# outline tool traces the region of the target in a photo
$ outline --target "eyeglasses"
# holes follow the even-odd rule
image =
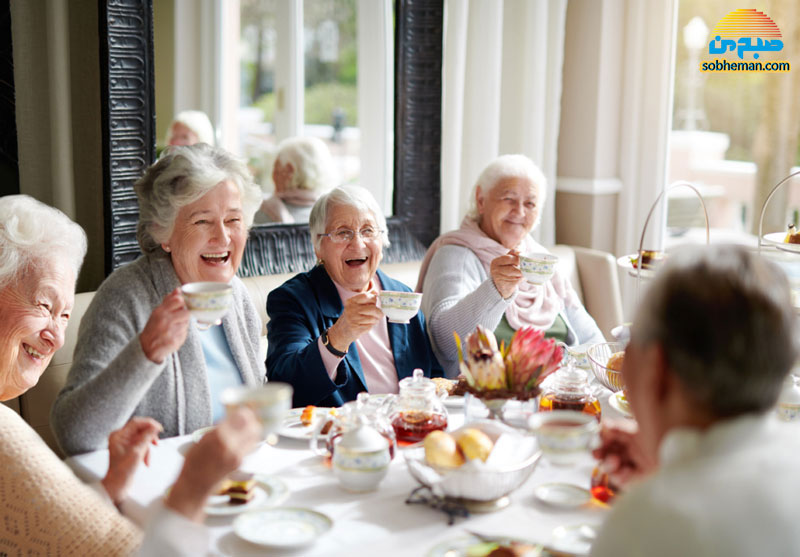
[[[379,229],[368,226],[358,231],[354,231],[349,229],[340,229],[334,232],[319,234],[318,237],[328,237],[333,243],[350,243],[355,237],[357,235],[361,237],[363,241],[368,242],[379,238],[383,231]]]

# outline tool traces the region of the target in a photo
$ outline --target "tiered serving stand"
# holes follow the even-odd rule
[[[708,214],[704,200],[700,192],[694,185],[687,181],[676,181],[671,184],[660,193],[651,206],[644,224],[640,239],[639,248],[637,254],[627,255],[621,257],[617,259],[618,266],[627,271],[629,275],[636,279],[636,299],[638,302],[639,294],[639,287],[642,279],[651,279],[654,275],[656,271],[649,269],[642,269],[641,263],[644,251],[644,240],[650,220],[657,206],[667,193],[679,187],[686,187],[696,194],[700,202],[703,212],[705,222],[706,234],[706,244],[710,244],[710,232]],[[630,259],[638,254],[636,269],[632,267]]]

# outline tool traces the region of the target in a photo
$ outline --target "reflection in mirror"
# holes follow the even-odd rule
[[[219,88],[219,81],[202,81],[215,72],[207,71],[211,64],[226,76],[238,67],[238,56],[233,62],[216,58],[209,50],[213,41],[196,39],[195,34],[210,38],[218,20],[226,30],[233,19],[238,34],[239,1],[233,0],[108,0],[100,2],[101,89],[103,148],[103,197],[106,234],[106,274],[134,259],[140,254],[136,238],[138,207],[132,184],[155,158],[156,137],[163,138],[177,98],[194,107],[210,106],[219,124],[217,141],[224,146],[239,139],[228,130],[237,130],[236,103],[224,103],[222,93],[229,93],[228,88]],[[391,196],[384,190],[374,195],[386,205],[391,197],[392,215],[387,221],[391,246],[384,251],[384,263],[419,261],[439,231],[440,210],[441,95],[444,0],[396,0],[394,66],[385,62],[385,53],[364,52],[359,42],[359,75],[374,75],[394,70],[394,104],[378,114],[393,121],[393,133],[367,141],[365,111],[360,109],[361,161],[380,159],[394,140],[391,178],[366,174],[366,164],[360,168],[360,182],[365,186],[393,184]],[[239,271],[242,277],[307,270],[316,261],[306,225],[253,226]],[[162,56],[156,65],[153,46],[165,42],[171,44],[169,52],[190,51],[196,55],[185,64],[176,67],[174,58]],[[154,16],[160,22],[190,21],[178,38],[172,30],[167,39],[153,29]],[[359,103],[380,102],[391,95],[391,89],[364,92],[359,89]],[[384,10],[388,4],[383,0],[358,0],[359,18],[365,9]],[[173,92],[160,97],[173,104],[166,108],[155,102],[155,82]],[[296,116],[299,111],[288,106],[297,99],[284,95],[285,109],[281,116]],[[296,9],[301,0],[278,2],[279,7]],[[162,115],[162,129],[156,130],[155,111]],[[225,84],[239,81],[223,78]],[[375,166],[385,170],[392,164]],[[198,16],[196,6],[204,7]]]
[[[155,3],[155,33],[157,124],[159,144],[168,135],[167,124],[180,110],[191,109],[206,111],[215,125],[217,144],[246,158],[265,197],[264,211],[257,213],[255,224],[306,223],[311,204],[322,193],[300,183],[290,191],[274,180],[287,170],[286,161],[275,166],[279,148],[288,138],[316,138],[331,155],[330,177],[316,181],[315,188],[327,189],[345,183],[362,185],[371,191],[388,216],[392,214],[394,37],[391,0],[203,0],[196,2],[174,1],[172,14],[164,3]],[[298,182],[299,169],[290,163]]]

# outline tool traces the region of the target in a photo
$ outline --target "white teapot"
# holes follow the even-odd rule
[[[342,434],[336,441],[335,448],[333,452],[332,465],[334,473],[344,488],[350,491],[361,492],[375,490],[386,475],[391,459],[389,441],[374,428],[368,425],[366,418],[359,417],[360,425]]]

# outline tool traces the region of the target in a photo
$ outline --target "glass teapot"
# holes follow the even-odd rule
[[[356,400],[344,404],[333,419],[315,431],[310,441],[310,447],[315,454],[329,458],[333,455],[335,443],[345,433],[355,429],[363,424],[371,427],[388,440],[391,459],[395,456],[396,440],[395,433],[385,411],[384,402],[377,397],[371,397],[366,391],[358,394]],[[319,445],[324,440],[324,446]]]
[[[437,396],[435,383],[430,379],[425,377],[422,369],[415,369],[412,376],[399,381],[399,394],[387,401],[387,413],[398,442],[414,443],[422,441],[430,431],[446,429],[448,422],[448,413],[441,399]]]
[[[554,373],[544,389],[540,398],[539,411],[566,410],[572,410],[594,415],[599,422],[601,415],[601,406],[590,385],[588,372],[576,366],[573,357],[567,356],[566,364]]]

